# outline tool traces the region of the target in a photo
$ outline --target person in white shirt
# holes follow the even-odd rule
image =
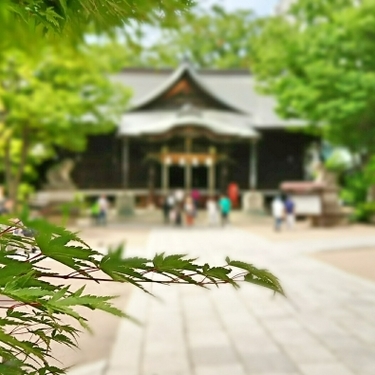
[[[175,204],[175,197],[171,194],[170,193],[167,197],[167,203],[170,208],[174,208],[173,207]]]
[[[207,200],[206,204],[207,214],[208,224],[210,225],[214,225],[218,224],[218,216],[219,218],[218,211],[218,205],[216,201],[213,197],[211,197]]]
[[[106,225],[107,223],[107,219],[109,208],[109,203],[105,195],[101,195],[97,203],[99,208],[98,221],[99,224]]]
[[[177,204],[182,204],[184,200],[185,194],[183,190],[181,189],[177,189],[175,192],[175,200]]]
[[[277,196],[273,199],[271,208],[272,212],[272,215],[274,219],[274,225],[275,231],[280,231],[284,215],[284,205],[282,201],[280,196]]]

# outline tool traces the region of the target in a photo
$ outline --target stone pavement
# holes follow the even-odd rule
[[[92,375],[326,375],[375,375],[375,284],[344,272],[309,257],[307,253],[318,250],[331,250],[375,245],[375,235],[323,241],[319,240],[272,243],[257,235],[241,229],[229,228],[202,228],[188,229],[160,228],[152,231],[147,248],[126,255],[146,255],[151,256],[157,252],[178,253],[187,253],[192,256],[199,256],[201,262],[222,265],[227,254],[231,259],[248,261],[259,267],[266,267],[278,276],[287,293],[287,299],[276,295],[265,289],[245,283],[239,291],[227,286],[207,291],[191,286],[153,286],[151,291],[160,298],[153,298],[139,291],[134,291],[126,311],[139,319],[143,324],[138,326],[128,321],[122,322],[112,354],[106,363],[86,373]]]

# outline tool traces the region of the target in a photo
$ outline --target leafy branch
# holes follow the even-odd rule
[[[20,21],[35,27],[41,26],[47,31],[52,31],[60,33],[69,29],[75,32],[83,31],[83,25],[91,24],[95,30],[105,31],[115,27],[121,27],[132,21],[145,22],[151,23],[158,19],[167,20],[177,16],[181,12],[190,8],[193,4],[193,0],[160,0],[155,2],[151,1],[137,0],[82,0],[78,1],[60,0],[26,0],[22,1],[16,0],[1,0],[5,4],[0,4],[0,17],[2,11],[12,16],[10,20]]]
[[[124,257],[124,246],[121,245],[103,254],[91,248],[75,233],[41,220],[4,221],[0,234],[0,307],[6,314],[0,317],[0,373],[15,374],[63,374],[65,370],[50,364],[52,358],[51,346],[53,342],[75,348],[79,330],[71,325],[63,323],[63,318],[69,316],[77,322],[85,329],[89,329],[88,321],[76,310],[77,306],[100,310],[119,316],[134,319],[112,305],[113,296],[101,296],[86,294],[84,286],[76,290],[61,282],[67,280],[81,280],[95,282],[114,282],[129,283],[149,293],[145,287],[146,283],[193,285],[206,288],[212,285],[230,284],[237,289],[242,281],[254,284],[270,289],[276,293],[284,294],[278,279],[268,271],[259,269],[250,264],[226,258],[226,264],[222,266],[212,266],[208,264],[199,264],[196,258],[190,258],[183,254],[168,255],[164,253],[158,254],[151,259],[136,257]],[[53,261],[66,267],[67,271],[58,273],[46,260]]]

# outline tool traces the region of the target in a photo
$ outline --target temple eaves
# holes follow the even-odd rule
[[[229,111],[241,114],[245,114],[249,115],[249,113],[244,112],[244,110],[229,103],[224,99],[220,97],[209,88],[198,75],[195,70],[192,66],[190,60],[184,60],[176,70],[160,85],[155,89],[148,95],[132,105],[130,112],[138,111],[144,109],[144,107],[148,106],[159,98],[175,85],[176,85],[183,76],[185,74],[190,78],[199,89],[211,98],[216,102],[220,104],[220,106]]]

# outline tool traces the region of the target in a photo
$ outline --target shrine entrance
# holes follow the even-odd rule
[[[202,189],[207,189],[208,183],[208,170],[207,166],[193,166],[192,171],[192,186],[193,188]]]
[[[171,165],[169,168],[169,188],[174,188],[172,189],[179,188],[184,188],[185,184],[185,168],[179,165]]]
[[[160,154],[153,156],[158,159],[159,159],[162,167],[162,174],[161,178],[163,191],[166,192],[171,188],[179,188],[189,192],[193,188],[205,189],[211,193],[214,193],[215,189],[215,175],[216,153],[214,149],[212,149],[207,153],[171,153],[165,147]]]
[[[209,196],[217,196],[218,190],[226,190],[227,166],[230,160],[230,148],[226,146],[228,142],[233,140],[231,134],[217,134],[210,129],[212,123],[208,122],[207,126],[201,118],[197,119],[197,125],[184,125],[184,119],[177,118],[173,124],[171,130],[155,135],[149,137],[151,151],[146,155],[146,159],[151,161],[160,165],[160,193],[164,195],[175,189],[184,190],[187,195],[194,189],[198,189],[202,195]],[[252,186],[255,186],[255,168],[250,168],[252,172]],[[251,154],[251,158],[255,164],[255,159]],[[253,139],[251,144],[256,143]],[[192,116],[192,114],[182,114]],[[179,121],[181,126],[177,126]]]

